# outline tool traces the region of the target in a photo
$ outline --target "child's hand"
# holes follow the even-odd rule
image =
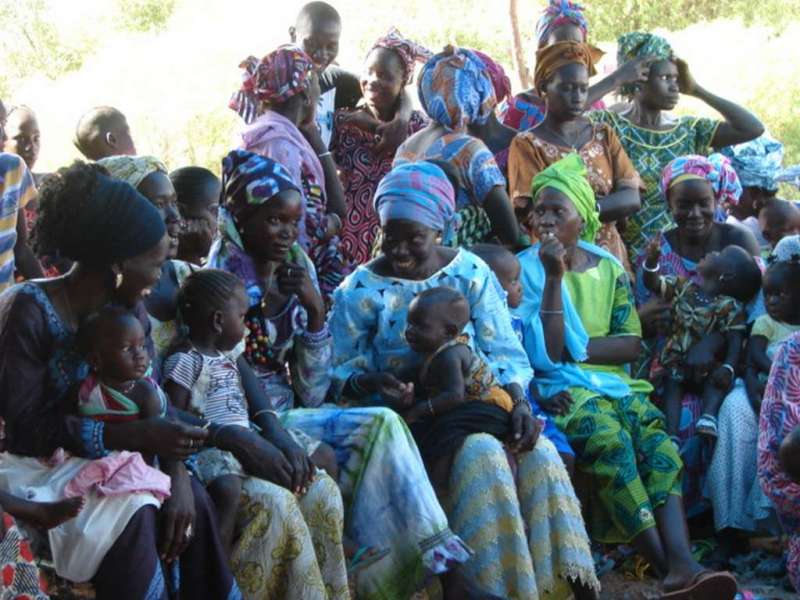
[[[400,411],[410,407],[414,404],[414,384],[401,382],[390,373],[382,372],[377,373],[371,373],[362,375],[358,381],[359,385],[363,387],[371,393],[378,393],[391,407],[396,408]]]
[[[410,425],[419,421],[429,412],[427,405],[424,401],[419,403],[415,404],[409,409],[402,413],[402,415],[407,424]]]
[[[752,408],[757,416],[760,412],[765,386],[759,379],[757,373],[748,370],[748,372],[745,378],[745,386],[748,398]]]
[[[729,390],[733,382],[734,374],[732,370],[727,366],[723,365],[715,369],[711,374],[711,383],[718,389],[724,391]]]
[[[646,254],[646,266],[649,268],[655,268],[658,266],[661,255],[661,241],[659,236],[654,236],[647,245]]]

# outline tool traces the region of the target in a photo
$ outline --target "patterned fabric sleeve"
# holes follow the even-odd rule
[[[494,156],[484,143],[476,138],[472,138],[462,151],[468,154],[468,166],[466,176],[476,200],[481,204],[492,189],[498,186],[505,188],[506,181],[494,158]]]
[[[713,139],[721,122],[719,120],[707,118],[693,118],[692,126],[694,130],[695,138],[695,154],[708,155],[711,148]]]
[[[470,304],[472,320],[475,332],[475,344],[495,371],[499,382],[503,385],[518,383],[525,391],[533,375],[529,360],[521,343],[511,324],[511,317],[505,301],[498,293],[494,275],[484,263],[475,257],[478,264],[474,275],[470,278],[467,290],[463,290]]]
[[[609,336],[634,336],[641,337],[641,325],[635,304],[628,274],[623,271],[616,277],[613,302],[609,332]]]
[[[376,367],[373,352],[373,338],[376,332],[375,298],[376,292],[368,287],[363,280],[369,277],[365,267],[360,267],[333,293],[333,303],[328,324],[333,342],[333,359],[332,382],[336,396],[340,396],[344,385],[351,376],[362,373],[375,371]]]
[[[509,151],[508,163],[509,183],[509,190],[511,198],[522,197],[531,197],[531,184],[534,176],[543,170],[548,166],[542,158],[541,153],[537,152],[531,142],[530,134],[519,134],[512,141]]]
[[[191,391],[199,376],[202,366],[202,358],[195,352],[178,352],[169,356],[164,363],[163,372],[163,381],[172,381],[189,391]]]
[[[724,319],[721,329],[725,331],[745,332],[747,324],[747,317],[745,307],[738,301],[732,298],[726,298],[721,304],[721,309],[724,315]]]

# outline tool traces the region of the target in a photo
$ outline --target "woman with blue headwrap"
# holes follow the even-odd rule
[[[641,177],[645,190],[640,211],[628,219],[623,234],[630,256],[635,257],[644,249],[651,237],[674,224],[666,202],[659,192],[660,173],[670,161],[680,156],[697,154],[708,155],[711,149],[749,141],[763,133],[764,129],[760,121],[743,107],[713,94],[698,84],[692,76],[686,63],[675,56],[667,39],[651,33],[629,32],[618,38],[618,63],[644,57],[648,58],[648,74],[646,79],[628,84],[620,90],[631,100],[621,112],[601,111],[589,113],[593,120],[611,125],[622,142],[623,148]],[[724,120],[687,116],[675,117],[666,112],[674,110],[682,94],[694,96],[721,114]]]
[[[411,350],[405,338],[408,306],[419,292],[444,285],[462,292],[470,306],[471,318],[465,329],[473,350],[492,368],[497,379],[514,397],[513,389],[525,390],[532,375],[530,364],[512,328],[505,300],[499,296],[493,273],[481,259],[466,250],[444,247],[436,239],[450,240],[458,226],[454,190],[442,168],[428,162],[399,164],[380,182],[374,202],[384,236],[379,256],[350,275],[336,292],[329,324],[334,341],[333,382],[336,395],[358,403],[384,405],[402,411],[405,402],[413,393],[410,374],[418,366],[419,356]],[[527,403],[516,397],[512,417],[513,435],[506,443],[517,456],[520,486],[516,485],[500,440],[486,434],[469,435],[453,460],[446,502],[450,526],[476,553],[464,568],[483,588],[501,597],[533,599],[570,581],[578,598],[595,598],[598,586],[580,510],[565,469],[552,443],[539,433],[541,426],[532,419]]]
[[[449,245],[467,246],[496,237],[504,244],[515,245],[519,237],[519,230],[506,190],[506,182],[491,152],[483,142],[467,133],[468,126],[485,124],[497,104],[493,85],[482,59],[472,51],[449,46],[425,63],[418,80],[419,97],[423,108],[431,119],[429,125],[409,138],[397,151],[393,166],[424,160],[441,161],[456,183],[456,208],[461,218],[461,226],[455,240],[445,242]]]

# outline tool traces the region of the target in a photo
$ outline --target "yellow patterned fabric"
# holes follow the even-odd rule
[[[600,584],[596,577],[587,534],[581,516],[581,508],[572,488],[569,477],[552,443],[541,435],[533,451],[516,456],[519,478],[516,484],[501,442],[487,434],[470,435],[455,458],[451,472],[449,494],[445,504],[452,529],[475,551],[475,557],[463,566],[488,592],[514,600],[536,600],[540,598],[565,598],[571,595],[567,580],[578,581],[599,590]]]
[[[342,546],[343,508],[341,496],[335,482],[325,474],[319,473],[309,491],[300,498],[296,498],[291,492],[267,481],[251,477],[244,479],[237,518],[237,527],[242,533],[233,551],[232,568],[244,598],[248,600],[280,599],[285,600],[337,600],[350,598]]]

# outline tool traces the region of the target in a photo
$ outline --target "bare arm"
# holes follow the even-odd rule
[[[139,407],[140,414],[140,418],[144,419],[160,417],[163,409],[161,401],[156,391],[150,383],[146,382],[140,382],[136,385],[140,388],[139,394],[136,400]]]
[[[658,271],[660,256],[660,240],[656,237],[650,241],[647,247],[647,255],[642,271],[643,281],[647,289],[658,296],[662,296],[662,277]]]
[[[427,376],[427,384],[433,379],[439,392],[436,396],[430,399],[430,404],[433,409],[434,414],[439,415],[448,412],[464,402],[465,398],[465,392],[464,371],[471,357],[471,350],[463,345],[458,345],[440,353],[431,364]],[[430,410],[425,405],[424,410]]]
[[[767,355],[767,351],[768,342],[767,338],[761,335],[751,335],[748,341],[748,367],[754,369],[758,372],[763,372],[768,373],[772,365],[770,360]]]
[[[561,285],[566,268],[565,258],[566,254],[563,245],[555,236],[551,235],[543,240],[538,253],[545,272],[545,281],[539,313],[543,328],[547,353],[551,361],[555,363],[561,362],[565,347],[563,306]]]
[[[17,237],[14,249],[14,256],[16,269],[20,272],[25,279],[32,279],[41,278],[44,276],[39,262],[36,258],[28,243],[26,216],[24,211],[21,207],[18,211],[16,232],[17,230]]]
[[[484,207],[492,226],[493,231],[504,245],[511,246],[515,246],[518,240],[519,234],[519,227],[512,206],[505,189],[500,186],[496,186],[485,196],[484,203]]]
[[[641,203],[639,190],[633,188],[623,187],[612,192],[606,196],[597,199],[597,203],[600,211],[600,220],[605,223],[614,222],[632,215],[639,211],[641,207]]]
[[[727,347],[724,363],[729,365],[735,368],[738,365],[744,340],[744,334],[740,331],[729,331],[725,334]]]
[[[590,364],[609,365],[620,365],[630,363],[636,360],[641,347],[641,337],[630,335],[625,335],[621,336],[590,338],[587,349],[588,357],[586,362]]]

